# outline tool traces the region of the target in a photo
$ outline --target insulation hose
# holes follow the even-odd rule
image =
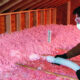
[[[80,66],[79,66],[75,63],[69,60],[64,59],[59,57],[56,58],[52,56],[48,56],[47,55],[46,60],[51,63],[55,63],[63,65],[72,69],[75,71],[79,70],[80,68]]]

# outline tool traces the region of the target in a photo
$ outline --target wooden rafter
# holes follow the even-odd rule
[[[49,2],[51,0],[45,0],[43,1],[38,4],[34,5],[28,9],[33,9],[38,8],[38,7],[43,5],[44,4]]]
[[[64,1],[60,0],[56,1],[57,0],[53,1],[49,3],[39,7],[40,8],[46,8],[58,6],[63,4],[67,2],[69,0],[62,0]]]
[[[0,6],[1,6],[7,3],[8,2],[10,1],[8,0],[0,0]]]
[[[64,1],[60,0],[59,1],[59,2],[54,3],[56,4],[50,4],[52,5],[48,6],[48,8],[52,7],[56,7],[64,4],[68,2],[69,1],[71,0],[62,0]]]
[[[11,0],[11,1],[7,3],[7,4],[0,7],[0,13],[1,13],[15,5],[22,1],[23,0]]]
[[[7,12],[12,12],[21,7],[25,5],[30,4],[32,0],[27,0],[29,1],[24,0],[19,3],[15,5],[9,9],[8,10]]]
[[[47,8],[48,5],[55,4],[56,0],[53,0],[49,1],[49,2],[44,4],[44,5],[37,7],[40,8],[45,8],[45,5]]]
[[[33,2],[32,1],[30,5],[28,4],[29,5],[25,5],[19,9],[18,8],[19,11],[22,10],[28,9],[29,7],[34,5],[40,2],[42,0],[37,0]]]

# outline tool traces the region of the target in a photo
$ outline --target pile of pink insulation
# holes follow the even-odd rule
[[[64,66],[60,66],[53,64],[53,65],[47,62],[42,60],[32,61],[29,58],[30,55],[32,54],[36,54],[43,55],[41,54],[49,55],[49,54],[54,56],[58,54],[62,54],[73,47],[79,43],[80,43],[80,31],[75,27],[77,26],[71,25],[66,25],[68,26],[60,25],[47,25],[45,26],[39,26],[28,29],[23,30],[19,32],[14,32],[10,34],[7,33],[3,34],[0,35],[0,80],[70,80],[70,79],[58,77],[57,76],[48,74],[42,71],[34,70],[32,70],[18,66],[18,65],[15,64],[18,63],[26,64],[32,67],[40,67],[46,70],[48,70],[52,72],[60,74],[69,76],[74,78],[78,78],[73,70],[68,68]],[[48,30],[51,30],[51,43],[48,42]],[[70,59],[73,60],[80,61],[80,56],[77,56],[77,57]]]

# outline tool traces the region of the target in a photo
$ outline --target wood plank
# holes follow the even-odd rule
[[[54,0],[51,1],[45,2],[46,3],[40,6],[37,7],[41,9],[42,8],[48,7],[46,6],[53,4],[51,3],[56,4],[54,3],[58,1]]]
[[[42,0],[37,0],[35,1],[30,3],[30,4],[22,6],[22,7],[17,10],[19,11],[24,10],[29,8],[31,6],[36,4]]]
[[[17,31],[20,31],[21,29],[21,13],[17,14],[16,15],[16,25]]]
[[[29,21],[29,12],[25,13],[25,22],[26,28],[27,28],[31,27],[29,25],[30,22]]]
[[[56,19],[57,13],[56,15],[57,9],[58,8],[53,8],[52,11],[52,17],[53,21],[52,19],[52,24],[56,24]]]
[[[23,13],[21,13],[21,23],[20,21],[21,25],[21,30],[25,29],[26,28],[25,23],[25,14]]]
[[[30,9],[34,9],[38,8],[39,10],[39,6],[45,5],[44,4],[49,2],[51,0],[42,0],[41,2],[30,7],[28,8]]]
[[[10,1],[8,0],[0,0],[0,6],[4,5],[6,3]]]
[[[48,24],[47,23],[47,10],[44,10],[44,25]]]
[[[17,31],[16,30],[16,16],[17,15],[13,14],[11,16],[11,28],[12,26],[11,32]]]
[[[40,20],[41,21],[40,15],[41,17],[41,13],[38,9],[37,14],[37,25],[40,25],[41,24]]]
[[[8,10],[7,12],[12,12],[25,5],[27,5],[31,3],[33,1],[31,0],[27,0],[29,1],[24,0],[19,3],[13,6],[9,9]]]
[[[67,4],[68,4],[67,7],[67,25],[70,24],[70,19],[71,7],[71,1],[68,1]]]
[[[48,8],[47,13],[47,24],[50,24],[50,10]]]
[[[5,16],[0,16],[0,34],[3,33],[5,33],[6,29],[5,24]]]
[[[29,18],[30,22],[30,29],[33,25],[33,12],[30,12],[30,20]]]
[[[7,33],[11,33],[11,15],[6,15],[6,31]]]
[[[11,0],[11,1],[4,5],[0,7],[0,13],[1,13],[10,8],[18,3],[22,1],[23,0]]]
[[[44,11],[42,10],[40,11],[41,15],[41,20],[40,18],[41,22],[40,20],[42,26],[43,24],[44,26]]]
[[[36,19],[37,16],[36,11],[33,11],[33,26],[37,26],[37,19],[36,21],[37,17]]]
[[[53,4],[47,5],[49,9],[50,8],[57,7],[62,5],[68,2],[70,0],[59,0]]]

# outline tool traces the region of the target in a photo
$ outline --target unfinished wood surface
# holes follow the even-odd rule
[[[5,33],[6,29],[6,27],[5,24],[6,26],[5,21],[5,16],[0,16],[0,34],[3,33]]]
[[[25,21],[25,14],[23,13],[21,13],[21,23],[20,21],[21,25],[21,30],[25,29],[26,28]]]
[[[33,26],[37,26],[37,17],[36,19],[37,15],[37,11],[33,11]]]
[[[31,2],[31,4],[25,5],[17,10],[20,10],[18,11],[27,9],[31,6],[32,6],[41,1],[42,0],[33,0],[35,1]]]
[[[17,15],[13,14],[11,16],[11,29],[12,27],[11,31],[13,32],[16,31],[16,16]]]
[[[33,11],[31,11],[29,15],[30,16],[29,19],[30,25],[30,29],[33,25]]]
[[[70,14],[71,10],[70,12],[71,8],[71,1],[68,1],[67,4],[67,24],[70,24]]]
[[[4,5],[6,3],[10,1],[8,0],[0,0],[0,6]]]
[[[13,6],[9,9],[8,10],[7,12],[12,12],[16,10],[25,5],[26,5],[30,4],[32,0],[24,0],[19,3]]]
[[[6,31],[7,33],[11,33],[11,15],[6,15]]]
[[[42,21],[40,21],[42,26],[43,24],[44,26],[44,10],[39,11],[41,12],[41,18],[40,16],[41,20]]]
[[[55,3],[57,1],[55,0],[51,0],[50,2],[50,0],[47,2],[45,2],[45,4],[38,7],[38,8],[42,9],[40,8],[46,8],[44,7],[48,8],[48,6]]]
[[[0,7],[0,13],[1,13],[10,8],[18,3],[22,1],[23,0],[12,0],[8,3],[6,3],[6,5]]]
[[[57,13],[56,15],[57,8],[53,8],[52,10],[52,14],[50,15],[52,15],[52,19],[51,24],[56,24],[56,17]]]
[[[48,24],[47,23],[47,10],[44,10],[44,25]]]
[[[42,2],[41,2],[38,4],[37,4],[34,6],[28,9],[37,9],[38,8],[39,10],[39,6],[41,6],[49,2],[51,0],[42,0]]]
[[[20,31],[21,29],[21,13],[17,14],[16,15],[16,25],[17,31]]]
[[[50,13],[51,13],[49,9],[47,11],[47,24],[50,24],[51,20],[50,21],[51,17],[50,19],[51,15]]]
[[[29,17],[30,13],[28,12],[26,13],[25,14],[25,22],[26,28],[27,28],[31,27],[29,25],[30,21],[29,23],[29,19],[30,15]]]
[[[36,16],[37,20],[37,25],[40,25],[41,21],[41,17],[40,19],[41,14],[39,10],[37,10],[37,18]]]

